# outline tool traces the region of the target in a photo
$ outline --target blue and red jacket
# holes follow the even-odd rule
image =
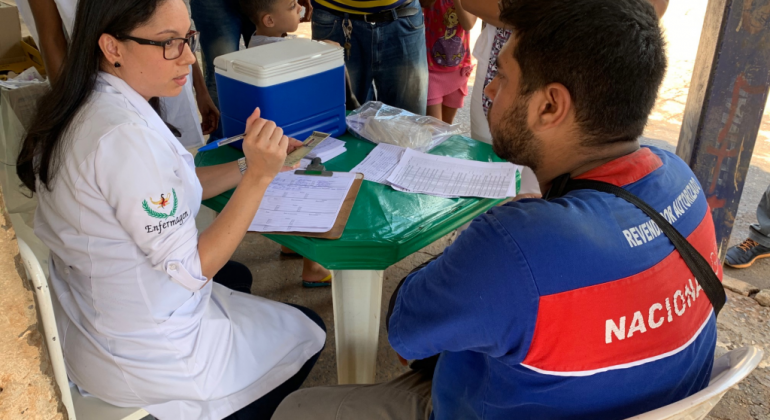
[[[432,383],[433,419],[623,419],[675,402],[704,388],[709,382],[716,339],[716,325],[711,304],[681,257],[655,223],[632,204],[613,195],[592,190],[577,190],[555,200],[524,200],[497,207],[475,219],[441,257],[407,278],[398,292],[389,323],[389,342],[406,359],[420,359],[440,354]],[[645,146],[634,153],[609,162],[578,177],[606,182],[625,188],[658,210],[712,265],[718,277],[722,278],[711,214],[700,185],[687,165],[672,153]]]

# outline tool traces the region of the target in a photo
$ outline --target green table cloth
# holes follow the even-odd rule
[[[383,270],[409,255],[428,245],[502,201],[494,199],[466,198],[449,199],[420,194],[399,192],[388,186],[364,180],[342,237],[336,240],[331,240],[282,235],[264,235],[272,240],[291,249],[331,270]],[[494,154],[490,145],[462,136],[454,136],[432,150],[431,154],[483,161],[503,161]],[[357,165],[376,145],[346,133],[339,139],[346,142],[347,152],[325,163],[326,168],[333,171],[348,171]],[[195,158],[196,166],[207,166],[233,161],[243,156],[242,151],[226,146],[200,153]],[[204,205],[216,211],[221,211],[231,197],[231,190],[216,197],[203,201]]]

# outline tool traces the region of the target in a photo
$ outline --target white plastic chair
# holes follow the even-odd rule
[[[714,364],[709,385],[699,392],[677,402],[631,418],[627,420],[699,420],[704,418],[717,404],[726,392],[741,381],[753,371],[761,361],[763,356],[763,350],[753,346],[749,346],[733,350],[718,358]]]
[[[40,264],[29,246],[21,239],[17,238],[20,254],[25,268],[35,290],[40,315],[42,320],[46,342],[53,368],[56,382],[61,392],[62,401],[68,413],[70,420],[139,420],[149,415],[146,411],[140,408],[123,408],[111,405],[93,396],[86,397],[82,396],[75,385],[69,386],[63,355],[54,314],[48,282]]]

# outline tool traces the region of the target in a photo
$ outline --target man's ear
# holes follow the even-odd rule
[[[98,43],[107,61],[111,65],[122,62],[122,55],[120,47],[120,42],[116,38],[111,35],[107,34],[102,34],[99,39]]]
[[[271,28],[275,26],[275,22],[273,19],[271,14],[268,13],[264,15],[263,16],[261,20],[262,24],[266,27]]]
[[[535,93],[532,98],[537,102],[531,105],[537,105],[537,118],[533,130],[545,130],[559,126],[565,121],[572,111],[572,103],[571,96],[567,88],[563,85],[559,83],[551,83],[541,90]]]

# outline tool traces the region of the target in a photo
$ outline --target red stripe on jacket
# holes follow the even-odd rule
[[[664,356],[679,349],[693,339],[711,315],[712,306],[678,252],[674,250],[671,254],[649,269],[629,277],[592,286],[540,297],[535,330],[529,352],[522,364],[532,368],[557,374],[578,375],[643,363],[649,359]],[[715,235],[711,212],[707,210],[702,221],[687,239],[710,262],[721,281],[722,275],[717,254]]]

